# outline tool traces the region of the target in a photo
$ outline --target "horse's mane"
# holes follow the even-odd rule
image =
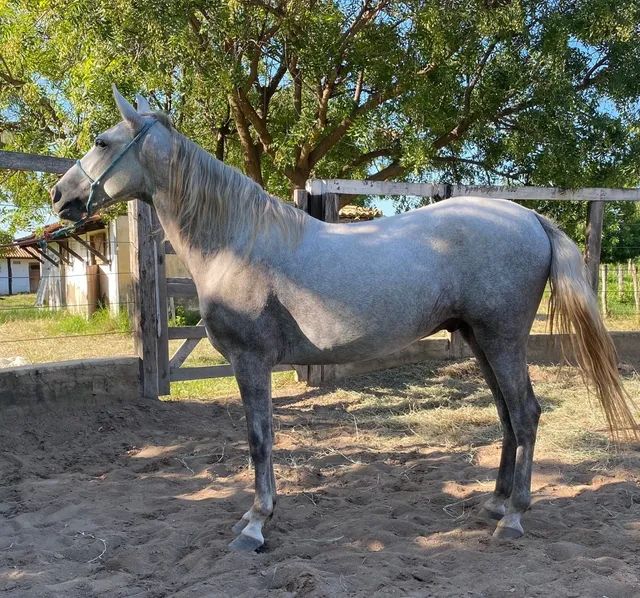
[[[286,243],[294,246],[301,238],[307,216],[303,211],[281,201],[265,192],[257,183],[234,168],[224,164],[175,130],[166,116],[160,112],[159,121],[171,131],[172,141],[169,181],[169,189],[175,216],[188,243],[206,251],[217,249],[238,240],[249,253],[259,234],[277,232]]]

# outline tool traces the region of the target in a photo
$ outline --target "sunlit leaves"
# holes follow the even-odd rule
[[[294,185],[310,177],[365,177],[396,163],[403,178],[464,183],[502,184],[506,182],[575,187],[636,185],[639,176],[638,103],[640,96],[640,6],[633,0],[592,0],[544,2],[537,0],[367,0],[174,0],[5,0],[0,3],[0,146],[9,149],[72,156],[83,154],[95,134],[117,120],[109,88],[114,81],[130,99],[137,90],[147,94],[153,107],[170,112],[178,128],[211,152],[220,151],[223,137],[224,160],[241,168],[254,159],[267,190],[288,198]],[[20,205],[20,217],[4,215],[15,226],[40,219],[48,199],[38,176],[19,175],[0,183],[5,198]],[[241,91],[249,106],[244,115],[249,144],[239,136],[240,118],[230,109],[228,98]],[[570,228],[584,216],[577,206],[561,204],[556,215]],[[309,158],[327,138],[332,140],[316,161]],[[626,220],[636,217],[629,211],[615,212]],[[363,111],[362,106],[377,96],[383,98]],[[268,134],[255,127],[257,117]]]

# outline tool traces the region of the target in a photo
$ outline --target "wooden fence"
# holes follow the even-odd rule
[[[164,239],[164,234],[151,207],[139,201],[129,203],[129,218],[132,249],[130,253],[135,308],[133,314],[136,353],[139,357],[142,392],[147,398],[169,393],[171,381],[228,376],[234,373],[229,364],[201,367],[183,367],[185,360],[206,333],[202,320],[197,326],[168,327],[167,296],[196,296],[195,286],[189,278],[167,278],[165,274],[166,255],[174,251]],[[341,195],[408,195],[439,198],[455,196],[481,196],[516,200],[589,201],[586,259],[589,267],[593,287],[597,288],[604,205],[608,201],[640,201],[640,190],[586,188],[573,190],[531,187],[488,187],[433,184],[330,179],[326,180],[310,180],[304,189],[294,191],[294,203],[313,216],[329,222],[337,222]],[[63,173],[73,164],[72,160],[0,151],[0,169],[29,170]],[[299,377],[313,385],[331,381],[336,377],[336,366],[296,366]],[[449,341],[447,355],[463,354],[462,342],[455,334]],[[169,340],[180,339],[184,341],[174,355],[169,355]],[[276,369],[290,369],[292,366],[283,365]]]

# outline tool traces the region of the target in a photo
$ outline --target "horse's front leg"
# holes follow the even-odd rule
[[[239,534],[230,544],[231,548],[242,551],[253,551],[264,545],[263,526],[272,515],[276,499],[275,479],[273,471],[272,452],[273,436],[271,390],[271,367],[254,355],[245,355],[232,360],[244,407],[246,418],[250,451],[255,470],[255,495],[252,507],[232,529]]]

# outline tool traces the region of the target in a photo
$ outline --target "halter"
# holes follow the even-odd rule
[[[114,167],[128,151],[134,145],[142,139],[142,138],[157,121],[155,119],[147,121],[138,133],[134,137],[118,154],[100,176],[94,179],[90,176],[82,166],[79,158],[75,163],[81,171],[91,182],[90,191],[86,206],[87,215],[72,225],[58,230],[50,235],[50,239],[55,239],[65,235],[76,230],[84,224],[91,215],[91,206],[96,189],[101,186],[104,178]]]
[[[157,121],[155,119],[147,122],[135,136],[120,152],[98,178],[94,180],[83,168],[80,160],[76,160],[76,164],[84,175],[91,181],[90,193],[86,205],[87,217],[91,215],[91,204],[93,200],[93,196],[96,189],[102,184],[102,180],[113,168],[134,144],[138,142]]]

